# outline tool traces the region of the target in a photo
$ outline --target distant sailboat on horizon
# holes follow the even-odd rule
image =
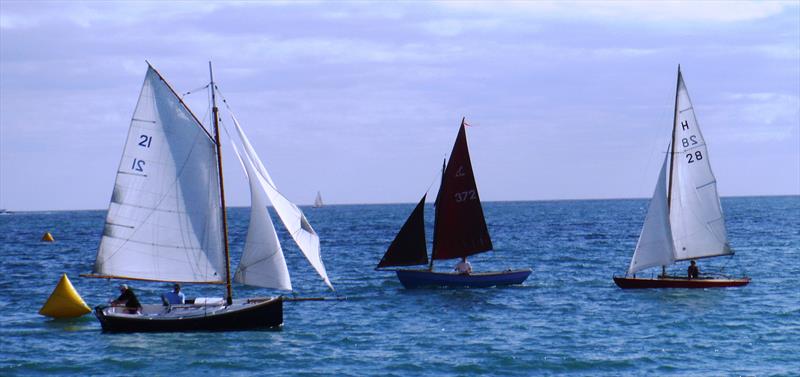
[[[220,118],[216,102],[217,89],[211,73],[212,130],[207,130],[161,75],[148,62],[148,69],[130,125],[128,136],[119,167],[93,271],[88,277],[168,282],[225,284],[225,298],[196,300],[185,305],[143,305],[140,311],[131,313],[123,307],[101,305],[94,309],[104,331],[154,331],[241,330],[281,326],[283,322],[283,299],[279,297],[233,299],[232,280],[246,285],[292,291],[291,280],[282,249],[267,207],[271,205],[302,252],[329,288],[333,289],[321,258],[319,238],[299,208],[281,194],[232,113],[232,119],[244,150],[242,155],[233,147],[246,172],[251,193],[250,221],[241,260],[235,274],[231,274],[219,124]]]
[[[318,191],[313,205],[312,208],[322,208],[324,205],[321,195],[320,191]]]
[[[742,286],[751,282],[748,277],[733,279],[702,276],[695,278],[667,275],[666,267],[679,261],[733,255],[729,244],[715,179],[709,161],[707,147],[697,121],[679,66],[678,71],[670,153],[666,153],[638,242],[625,277],[613,277],[614,282],[621,288],[701,288]],[[634,275],[643,269],[662,266],[662,273],[656,278],[638,278]]]
[[[474,288],[520,284],[526,280],[531,273],[531,269],[512,270],[493,272],[463,274],[448,272],[438,272],[433,270],[433,261],[458,258],[492,250],[493,246],[485,220],[473,172],[467,144],[464,118],[463,118],[448,163],[443,167],[441,183],[436,199],[432,250],[429,267],[423,270],[394,269],[404,288],[440,287],[470,287]],[[424,216],[424,207],[427,191],[396,236],[375,270],[384,270],[388,267],[396,267],[422,265],[428,264],[427,246],[425,237]]]

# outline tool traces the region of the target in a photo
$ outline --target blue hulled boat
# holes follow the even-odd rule
[[[465,131],[466,120],[462,118],[461,126],[448,162],[443,166],[441,184],[436,198],[432,255],[428,260],[424,223],[424,208],[427,192],[422,198],[401,229],[376,268],[382,270],[394,267],[428,265],[427,270],[395,269],[399,279],[405,288],[442,287],[477,288],[520,284],[525,281],[532,271],[528,269],[475,273],[438,272],[433,270],[433,261],[460,258],[492,250],[492,243],[485,220],[470,160]]]

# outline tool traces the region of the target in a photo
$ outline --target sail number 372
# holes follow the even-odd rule
[[[469,200],[476,200],[477,198],[477,194],[475,189],[461,192],[456,192],[454,195],[455,200],[458,204],[459,203]]]

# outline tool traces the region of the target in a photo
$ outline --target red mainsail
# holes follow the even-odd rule
[[[444,170],[442,182],[437,198],[432,259],[453,259],[491,250],[492,244],[485,220],[470,160],[465,131],[465,123],[463,119],[448,164]]]

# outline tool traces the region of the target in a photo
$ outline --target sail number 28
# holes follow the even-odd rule
[[[686,159],[687,157],[688,161],[687,163],[692,163],[696,161],[702,160],[703,158],[701,151],[697,151],[693,153],[695,154],[690,153],[686,154]]]

